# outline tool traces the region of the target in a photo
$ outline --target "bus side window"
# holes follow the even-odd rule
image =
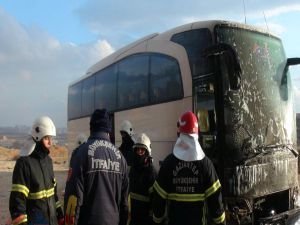
[[[140,90],[139,98],[139,102],[141,105],[147,103],[148,99],[148,96],[145,90],[141,89],[143,90]]]
[[[128,104],[129,106],[133,106],[137,105],[138,101],[137,97],[138,97],[137,91],[135,91],[136,89],[132,90],[128,93]]]
[[[167,96],[171,99],[175,98],[181,95],[180,90],[181,90],[181,86],[180,81],[179,81],[176,79],[170,79],[167,84],[166,87],[166,96]]]
[[[161,89],[158,87],[154,87],[151,94],[151,98],[153,102],[160,102],[162,98]]]
[[[124,94],[120,94],[119,97],[119,102],[118,107],[120,108],[124,108],[128,107],[129,99],[129,94],[127,93],[122,93]]]

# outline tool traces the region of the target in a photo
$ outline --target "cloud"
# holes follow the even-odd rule
[[[282,36],[280,35],[283,34],[286,30],[287,29],[283,26],[279,24],[271,22],[262,22],[260,23],[256,23],[252,25],[254,25],[261,28],[262,29],[267,30],[272,33],[278,36]]]
[[[295,65],[297,66],[290,66],[289,69],[291,75],[293,86],[294,93],[295,107],[296,112],[300,113],[300,106],[299,102],[300,96],[300,65]]]
[[[294,98],[296,102],[298,98],[299,100],[300,98],[300,91],[299,87],[294,86]],[[296,103],[295,106],[295,110],[296,112],[300,112],[300,105]]]
[[[95,56],[99,56],[100,53],[100,58],[103,58],[107,56],[113,52],[114,52],[114,50],[110,44],[109,45],[108,41],[104,40],[98,40],[95,44]]]
[[[86,60],[89,66],[88,67],[92,66],[95,63],[101,59],[107,56],[115,51],[114,49],[107,40],[100,40],[100,39],[88,44],[83,46],[78,46],[76,47],[76,51],[79,50],[78,54],[79,53],[84,59],[82,60]]]
[[[0,122],[1,126],[20,124],[30,125],[33,120],[39,115],[46,114],[53,118],[62,127],[66,127],[67,88],[71,81],[85,74],[87,69],[102,58],[111,53],[114,49],[107,40],[97,40],[96,42],[79,45],[68,43],[63,43],[51,36],[39,27],[30,26],[25,26],[21,24],[8,14],[0,7],[0,47],[1,51],[0,58],[1,89],[0,102],[0,109],[1,113]]]
[[[283,1],[279,0],[267,1],[252,0],[238,1],[234,4],[228,4],[228,0],[211,0],[208,5],[206,1],[190,0],[183,1],[179,0],[173,0],[171,4],[159,0],[145,1],[134,0],[124,1],[120,0],[108,1],[89,0],[75,11],[82,23],[86,25],[89,29],[103,39],[109,40],[115,46],[119,48],[126,44],[151,33],[164,31],[171,28],[184,24],[200,20],[217,19],[228,19],[243,22],[246,14],[247,19],[259,19],[264,22],[264,18],[263,11],[267,17],[269,17],[299,9],[299,0],[291,0]],[[276,31],[282,32],[282,28],[274,27]]]
[[[292,12],[300,12],[300,4],[298,3],[299,4],[284,5],[268,10],[265,11],[265,15],[268,17],[272,17],[287,13]]]
[[[27,70],[22,70],[24,71],[20,71],[20,75],[19,73],[21,80],[28,81],[32,81],[32,76],[31,72]]]

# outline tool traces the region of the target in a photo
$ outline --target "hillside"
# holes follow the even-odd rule
[[[59,170],[66,169],[66,168],[68,164],[68,151],[66,147],[60,146],[53,146],[50,152],[50,157],[52,158],[54,166],[54,169]],[[20,151],[17,149],[10,149],[2,147],[0,147],[0,170],[9,170],[13,169],[15,162],[15,161],[19,156]]]
[[[17,149],[8,149],[0,146],[0,160],[3,161],[11,161],[17,159],[19,156],[19,150]]]

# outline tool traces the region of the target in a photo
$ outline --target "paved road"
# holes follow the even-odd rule
[[[9,216],[9,209],[8,211],[9,199],[10,192],[11,186],[12,172],[11,170],[9,171],[0,171],[0,225],[4,225],[6,220]],[[67,171],[55,171],[55,175],[58,185],[58,192],[61,202],[63,202],[62,190],[63,191],[64,190],[66,178],[67,176]]]

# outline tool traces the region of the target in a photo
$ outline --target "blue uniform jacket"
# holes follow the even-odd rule
[[[75,209],[74,220],[74,224],[83,225],[125,225],[127,221],[128,209],[127,199],[129,182],[128,183],[127,165],[126,161],[119,150],[109,141],[109,136],[105,133],[100,132],[98,133],[92,133],[87,142],[81,145],[73,154],[71,159],[69,175],[66,185],[65,196],[65,211],[67,216],[71,214],[74,207]]]

